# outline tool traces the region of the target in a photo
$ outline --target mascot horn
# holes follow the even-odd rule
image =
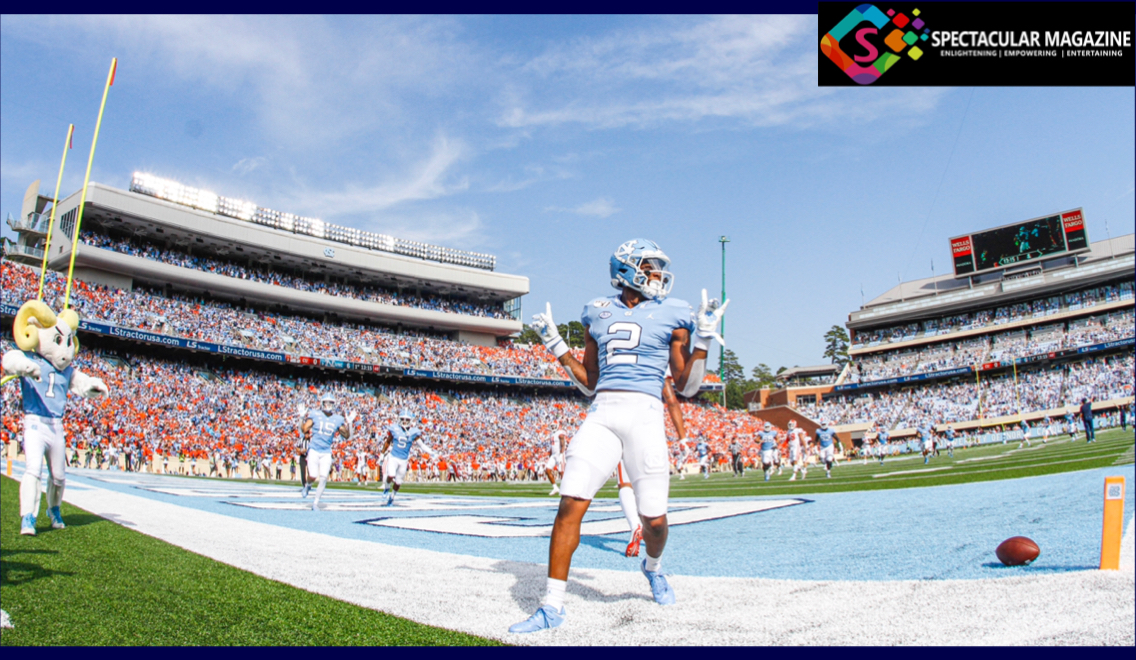
[[[42,301],[28,301],[20,308],[13,323],[14,338],[19,350],[8,351],[2,358],[3,373],[20,377],[24,414],[24,439],[26,466],[20,488],[21,534],[34,535],[40,497],[40,475],[46,454],[50,478],[46,489],[49,515],[53,529],[65,528],[60,512],[65,482],[65,455],[66,445],[62,421],[69,392],[89,398],[109,392],[102,379],[84,374],[72,365],[78,346],[75,333],[79,325],[79,316],[70,308],[57,315]]]

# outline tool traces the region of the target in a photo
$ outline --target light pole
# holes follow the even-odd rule
[[[726,299],[726,280],[725,267],[726,245],[730,240],[728,236],[723,235],[718,238],[721,245],[722,254],[721,271],[722,282],[720,303],[724,303]],[[726,408],[726,382],[724,378],[724,344],[720,346],[719,369],[719,378],[723,385],[722,396],[722,407]],[[725,323],[723,317],[720,330],[723,340],[725,336]]]

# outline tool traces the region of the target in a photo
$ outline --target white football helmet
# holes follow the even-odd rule
[[[670,260],[656,243],[647,239],[637,238],[626,242],[617,248],[610,260],[611,285],[618,289],[626,287],[639,291],[647,299],[658,299],[665,298],[671,290],[673,283],[673,275],[668,271]],[[642,267],[647,262],[652,273],[659,273],[659,277],[653,279]]]
[[[405,429],[409,430],[415,424],[415,416],[408,407],[401,410],[399,417],[399,424]]]
[[[321,410],[326,414],[331,414],[334,412],[336,405],[336,398],[334,394],[330,392],[326,392],[321,396],[320,403]]]

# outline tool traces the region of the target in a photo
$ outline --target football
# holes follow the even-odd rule
[[[1028,565],[1040,555],[1040,548],[1033,540],[1022,536],[1016,536],[1005,540],[996,548],[996,555],[1003,564],[1010,566]]]

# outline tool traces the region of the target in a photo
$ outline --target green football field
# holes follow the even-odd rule
[[[486,645],[493,641],[423,625],[308,592],[197,555],[64,504],[68,530],[51,531],[41,510],[38,537],[19,537],[18,484],[10,478],[0,479],[0,603],[12,616],[17,628],[2,631],[1,645]],[[805,481],[788,482],[788,472],[765,483],[759,471],[738,479],[728,473],[672,479],[672,498],[782,495],[913,487],[1015,478],[1133,463],[1133,434],[1115,429],[1098,433],[1098,443],[1070,442],[1065,438],[1019,450],[1016,443],[957,450],[953,459],[945,453],[926,464],[916,455],[891,457],[881,466],[874,461],[840,462],[829,479],[815,466]],[[548,497],[548,484],[407,484],[405,493]],[[615,497],[614,482],[609,482],[599,497]]]

